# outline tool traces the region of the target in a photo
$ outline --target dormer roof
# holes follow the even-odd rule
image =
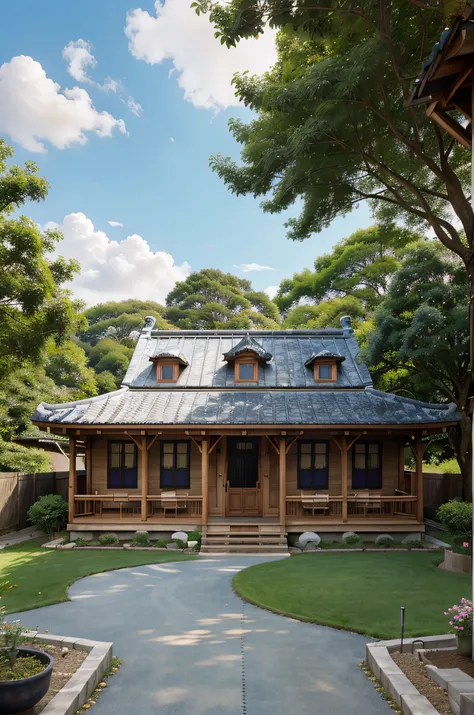
[[[271,353],[265,350],[248,332],[239,343],[223,354],[223,358],[228,362],[235,360],[236,358],[244,353],[254,353],[260,361],[265,363],[270,361],[273,357]]]
[[[165,351],[158,349],[149,357],[149,361],[154,362],[162,360],[173,360],[184,366],[188,366],[190,364],[186,359],[183,354],[178,351],[168,350],[170,351]]]
[[[304,365],[309,367],[319,360],[324,361],[333,361],[337,363],[343,362],[347,358],[339,353],[325,349],[318,352],[317,353],[313,352],[311,356],[305,361]]]

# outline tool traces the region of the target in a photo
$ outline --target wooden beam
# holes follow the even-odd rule
[[[208,451],[209,456],[212,452],[213,452],[217,445],[221,440],[223,436],[224,435],[220,435],[213,443],[210,447]]]
[[[146,450],[147,448],[147,451],[151,449],[151,448],[157,439],[160,433],[157,433],[147,445]]]
[[[141,443],[141,517],[141,521],[147,521],[147,506],[148,484],[148,457],[147,440],[146,435],[143,435]]]
[[[281,437],[279,441],[279,486],[280,490],[279,499],[280,523],[281,527],[285,527],[286,523],[286,456],[286,437]]]
[[[197,447],[200,453],[202,453],[202,450],[201,445],[193,436],[189,434],[190,437],[193,442]]]
[[[143,438],[139,440],[135,438],[132,434],[127,431],[125,431],[125,433],[137,446],[139,450],[145,449],[146,452],[146,438],[145,441],[144,443]]]
[[[420,435],[417,435],[415,439],[415,445],[414,449],[416,468],[416,483],[417,505],[417,521],[423,524],[423,476],[422,461],[424,452],[424,448]]]
[[[348,455],[347,436],[343,435],[341,438],[341,491],[343,499],[342,506],[342,518],[343,522],[347,522],[348,518],[348,503],[347,499],[348,495]]]
[[[290,450],[294,443],[298,440],[299,436],[295,436],[286,446],[286,454],[288,454]]]
[[[202,469],[201,468],[202,476],[202,526],[206,528],[208,519],[209,499],[209,490],[208,486],[209,482],[209,439],[202,439],[201,459]]]
[[[427,116],[438,124],[446,132],[460,143],[466,148],[471,151],[472,145],[471,137],[461,125],[444,112],[430,108],[427,112]]]
[[[405,469],[404,461],[405,451],[405,446],[401,442],[399,450],[399,472],[398,487],[400,491],[405,491],[405,473],[404,475]]]
[[[279,447],[273,442],[273,441],[270,436],[266,435],[264,435],[271,445],[277,454],[278,456],[280,453]]]
[[[74,497],[77,492],[77,480],[76,457],[76,437],[71,435],[69,439],[69,473],[68,496],[68,519],[69,523],[72,523],[74,519]]]

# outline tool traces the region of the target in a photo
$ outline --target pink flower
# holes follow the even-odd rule
[[[463,542],[463,547],[465,548],[469,548],[469,542]]]
[[[464,627],[463,626],[459,626],[459,630],[464,630]]]

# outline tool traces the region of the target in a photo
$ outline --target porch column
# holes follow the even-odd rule
[[[347,522],[348,518],[348,504],[347,500],[348,494],[348,451],[347,438],[344,434],[341,438],[341,492],[343,501],[342,502],[342,518],[343,522]]]
[[[85,441],[86,447],[85,457],[86,477],[86,494],[91,495],[92,493],[92,452],[91,437],[87,436]]]
[[[147,521],[147,506],[148,484],[148,450],[146,437],[144,434],[142,437],[140,450],[141,458],[141,521]]]
[[[420,435],[415,436],[414,452],[416,467],[416,484],[417,506],[417,521],[421,523],[423,522],[423,478],[422,461],[424,450]]]
[[[286,527],[286,459],[286,438],[284,437],[279,439],[279,489],[280,487],[279,499],[280,523],[282,527]]]
[[[74,516],[74,497],[77,491],[77,480],[76,457],[76,437],[71,435],[69,438],[69,473],[68,496],[68,522],[72,523]]]
[[[203,439],[201,446],[201,460],[202,468],[201,466],[202,480],[202,526],[207,526],[209,506],[209,492],[208,488],[209,478],[208,480],[209,472],[209,439]]]

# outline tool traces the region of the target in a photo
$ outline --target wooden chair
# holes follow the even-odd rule
[[[322,512],[323,514],[327,514],[329,511],[329,494],[315,494],[311,495],[301,492],[301,500],[303,511],[310,511],[314,517],[316,511]]]
[[[353,495],[356,499],[356,511],[362,510],[364,516],[367,516],[370,511],[381,513],[382,511],[382,502],[380,493],[372,493],[368,491],[361,491],[363,492],[358,492]]]
[[[164,492],[161,492],[161,507],[164,513],[164,517],[166,517],[166,510],[174,511],[176,517],[179,510],[187,510],[188,506],[186,499],[188,497],[188,493],[180,495],[177,495],[175,491],[168,491]]]

